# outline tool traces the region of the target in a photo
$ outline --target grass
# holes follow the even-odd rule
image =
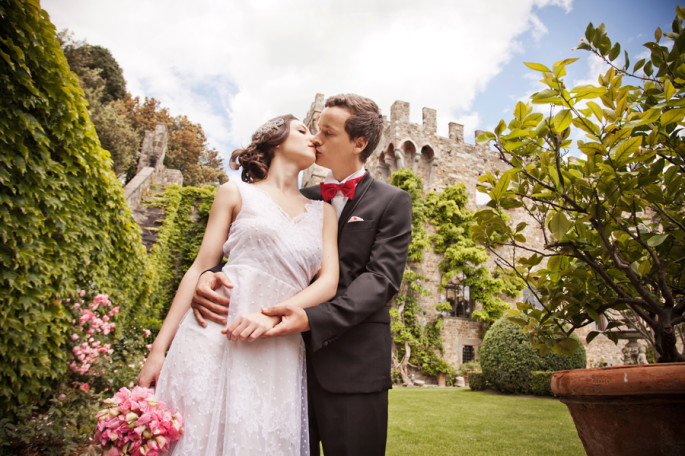
[[[581,456],[585,454],[571,417],[565,405],[553,398],[542,397],[502,395],[494,392],[475,392],[465,388],[394,388],[389,393],[389,422],[387,456],[452,455],[456,456],[543,455]]]

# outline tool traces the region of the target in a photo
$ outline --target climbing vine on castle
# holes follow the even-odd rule
[[[464,183],[451,185],[441,192],[430,192],[424,199],[422,195],[423,181],[409,169],[404,168],[392,174],[392,184],[408,192],[412,199],[412,240],[410,244],[407,268],[404,275],[402,288],[396,298],[396,306],[391,309],[393,335],[396,346],[393,365],[403,384],[411,383],[408,373],[409,366],[421,369],[423,373],[434,376],[444,372],[450,381],[455,369],[440,356],[443,351],[441,331],[444,326],[444,312],[451,310],[449,303],[441,302],[435,305],[439,316],[422,326],[420,316],[426,313],[419,304],[419,298],[430,294],[422,284],[425,278],[415,270],[424,258],[424,251],[432,245],[435,252],[441,254],[443,258],[439,265],[441,274],[441,289],[456,277],[460,278],[462,284],[470,287],[472,297],[483,306],[472,313],[472,318],[489,323],[501,317],[509,305],[499,297],[503,294],[513,297],[519,293],[521,285],[510,280],[506,275],[492,276],[487,266],[488,255],[486,249],[472,240],[470,229],[474,222],[473,213],[466,208],[468,199]],[[427,223],[434,225],[436,233],[430,236],[426,228]]]

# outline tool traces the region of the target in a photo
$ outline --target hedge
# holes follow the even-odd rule
[[[554,396],[551,390],[551,378],[555,371],[536,371],[531,373],[530,384],[530,392],[535,395],[542,396]]]
[[[121,307],[123,318],[128,321],[145,310],[149,289],[148,269],[139,229],[131,217],[121,185],[112,171],[108,152],[101,148],[76,77],[70,70],[48,16],[36,0],[5,0],[0,3],[0,206],[0,304],[0,410],[11,417],[22,404],[39,402],[42,395],[65,374],[67,366],[65,343],[71,321],[60,300],[74,294],[76,288],[95,288],[110,295],[112,302]]]
[[[533,348],[520,326],[510,321],[505,317],[494,323],[487,331],[479,350],[479,358],[483,373],[487,382],[494,388],[504,393],[510,393],[527,394],[531,393],[531,374],[535,371],[553,371],[586,367],[586,356],[584,347],[576,335],[572,335],[578,343],[578,348],[571,357],[550,352],[543,356]]]
[[[470,372],[468,375],[468,385],[471,390],[476,391],[481,391],[487,389],[487,383],[484,376],[482,372]]]

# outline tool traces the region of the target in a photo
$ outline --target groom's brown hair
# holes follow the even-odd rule
[[[341,94],[327,98],[325,103],[325,107],[331,107],[335,106],[346,109],[351,115],[345,123],[345,130],[349,137],[353,140],[360,137],[365,137],[368,143],[359,156],[362,162],[366,161],[376,148],[381,138],[383,130],[383,119],[377,104],[371,99],[354,94]]]

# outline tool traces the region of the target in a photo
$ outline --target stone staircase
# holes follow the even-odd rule
[[[163,224],[165,216],[164,207],[152,206],[148,205],[159,197],[156,196],[164,190],[160,189],[154,190],[151,188],[140,206],[131,211],[134,219],[141,228],[142,240],[149,254],[156,241],[159,233],[159,229]]]

